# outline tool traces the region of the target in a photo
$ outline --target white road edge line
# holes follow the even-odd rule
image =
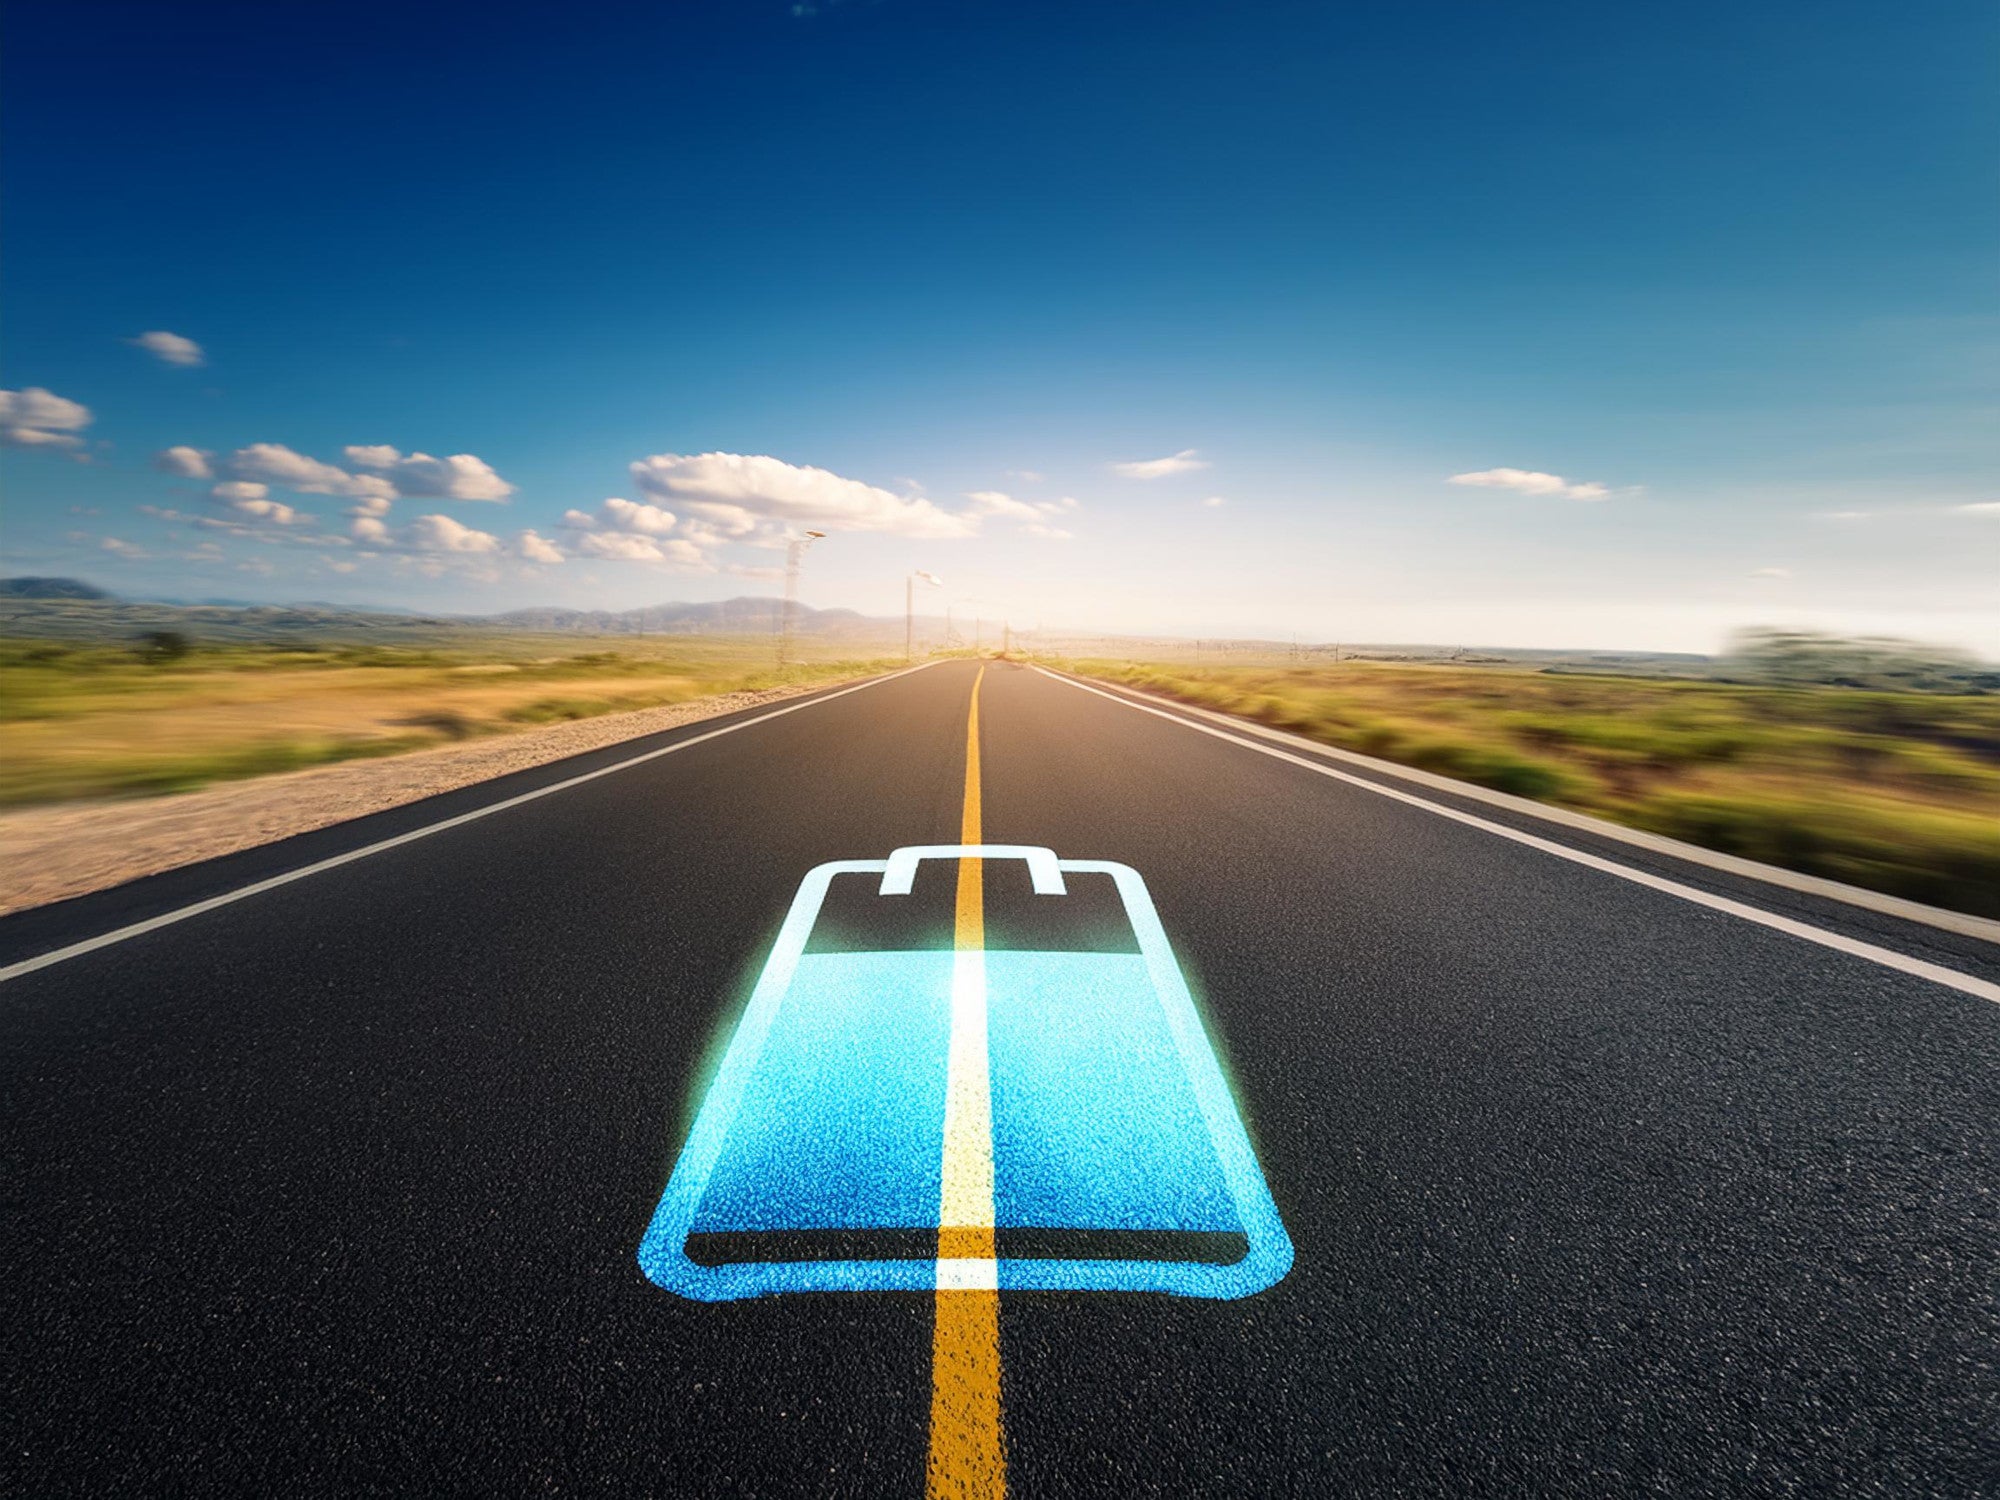
[[[1138,712],[1146,713],[1224,741],[1601,872],[1991,1002],[2000,1003],[2000,985],[1686,885],[1481,818],[1294,753],[1037,667],[1044,676]]]
[[[726,735],[893,680],[936,663],[924,662],[825,693],[809,697],[639,755],[347,852],[239,888],[88,939],[0,968],[0,983],[139,936],[308,877],[522,805]]]

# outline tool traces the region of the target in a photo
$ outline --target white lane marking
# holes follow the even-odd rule
[[[961,1258],[940,1259],[936,1263],[936,1290],[951,1292],[977,1291],[998,1292],[998,1259],[993,1257]]]
[[[959,947],[954,955],[939,1216],[941,1254],[937,1264],[939,1290],[964,1289],[965,1265],[975,1258],[965,1252],[975,1250],[992,1260],[995,1225],[995,1171],[992,1135],[988,1003],[984,949]]]
[[[937,663],[925,662],[764,713],[432,824],[310,864],[88,939],[0,968],[0,983],[136,937],[308,877],[522,805],[740,730],[884,683]]]
[[[1673,881],[1460,811],[1284,750],[1037,668],[1043,675],[1132,710],[1157,716],[1186,728],[1535,849],[1642,886],[1992,1002],[2000,1003],[2000,985],[1951,969]]]

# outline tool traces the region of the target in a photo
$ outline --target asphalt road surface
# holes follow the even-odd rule
[[[994,1457],[1013,1495],[1970,1495],[2000,1491],[2000,1018],[1993,947],[1467,805],[1460,809],[1683,888],[1665,890],[1323,774],[1014,663],[987,664],[978,693],[976,823],[967,742],[977,665],[962,661],[654,737],[0,923],[6,966],[671,746],[682,747],[10,977],[0,987],[5,1110],[4,1487],[9,1494],[425,1492],[915,1496],[978,1483],[941,1471],[932,1409],[983,1295],[998,1319]],[[1247,1296],[1091,1288],[934,1291],[923,1286],[701,1299],[656,1285],[638,1252],[803,878],[817,865],[965,843],[973,839],[1131,866],[1151,893],[1292,1252],[1288,1270]],[[774,1029],[732,1140],[685,1253],[697,1260],[938,1256],[938,1223],[914,1235],[905,1198],[984,1180],[988,1246],[947,1258],[1095,1256],[1112,1269],[1228,1263],[1249,1240],[1221,1198],[1145,1175],[1164,1160],[1212,1175],[1230,1127],[1177,1103],[1196,1064],[1076,1001],[1065,1021],[1008,1033],[1007,963],[1128,963],[1134,944],[1087,879],[1053,925],[1017,859],[975,871],[993,977],[991,1057],[967,1051],[962,991],[927,1012],[832,999],[816,1043]],[[812,973],[868,974],[871,946],[927,954],[966,946],[964,863],[926,861],[906,907],[867,888],[826,908]],[[1042,1091],[1049,1150],[1008,1069],[1047,1043],[1069,1085]],[[861,1216],[844,1238],[798,1205]],[[1138,1217],[1090,1222],[1099,1189]]]

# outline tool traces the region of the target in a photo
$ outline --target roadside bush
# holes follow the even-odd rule
[[[1937,810],[1720,795],[1662,794],[1632,810],[1628,820],[1651,831],[1744,857],[1981,915],[2000,917],[2000,824],[1974,815]]]
[[[192,639],[179,630],[164,629],[144,632],[135,638],[134,655],[140,660],[152,666],[185,659],[193,649]]]

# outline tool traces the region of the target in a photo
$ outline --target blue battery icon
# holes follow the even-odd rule
[[[902,847],[883,860],[832,861],[806,874],[706,1095],[637,1254],[643,1274],[663,1289],[704,1302],[792,1292],[927,1291],[950,1284],[1016,1290],[1141,1291],[1210,1298],[1240,1298],[1270,1287],[1288,1272],[1294,1253],[1227,1083],[1142,877],[1122,863],[1060,859],[1046,847],[983,844]],[[1031,884],[1023,936],[972,950],[926,939],[890,945],[923,861],[1024,861]],[[830,891],[837,906],[890,915],[840,937],[828,913]],[[982,1232],[974,1260],[953,1227],[966,1219],[967,1183]],[[1101,914],[1080,939],[1065,930],[1066,903]]]

